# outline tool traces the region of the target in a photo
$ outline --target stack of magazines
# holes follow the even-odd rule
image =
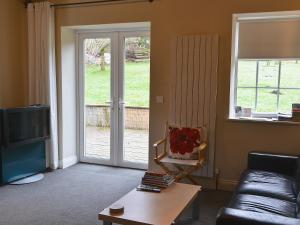
[[[165,188],[171,185],[174,181],[174,177],[170,175],[164,173],[146,172],[143,178],[142,179],[142,183],[143,185],[147,185],[156,187]]]

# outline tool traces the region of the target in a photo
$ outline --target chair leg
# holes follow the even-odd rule
[[[162,163],[158,161],[155,162],[168,174],[172,174],[172,171],[166,166]]]
[[[197,168],[192,168],[191,170],[186,173],[188,173],[187,177],[193,184],[198,185],[200,185],[198,183],[190,174],[197,170]]]
[[[179,181],[184,178],[187,177],[187,174],[186,174],[184,169],[178,165],[174,165],[174,166],[179,172],[179,173],[175,178],[176,181]]]
[[[178,181],[186,177],[189,180],[194,184],[197,185],[198,183],[190,174],[196,170],[197,169],[196,167],[192,167],[192,168],[186,170],[181,167],[178,165],[174,165],[180,172],[180,174],[175,177],[176,181]]]
[[[191,167],[187,169],[183,169],[181,166],[174,164],[172,165],[178,170],[179,174],[177,175],[175,175],[175,181],[177,182],[183,179],[183,178],[187,178],[193,184],[198,185],[198,183],[190,174],[199,168],[197,167]],[[174,172],[170,170],[170,169],[157,159],[155,159],[156,164],[158,164],[166,173],[170,175],[174,175]]]
[[[198,185],[198,183],[194,178],[189,175],[188,174],[187,179],[189,179],[190,180],[192,184],[197,185]]]

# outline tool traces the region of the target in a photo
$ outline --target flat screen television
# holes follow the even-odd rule
[[[34,142],[38,140],[42,140],[48,138],[50,135],[50,120],[49,122],[50,114],[50,110],[49,106],[43,105],[32,105],[32,106],[16,108],[6,109],[0,109],[0,127],[1,129],[0,140],[3,146],[8,147],[14,145],[22,144],[27,143]]]

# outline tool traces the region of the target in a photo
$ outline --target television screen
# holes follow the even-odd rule
[[[12,144],[36,139],[45,138],[49,137],[49,107],[42,105],[38,105],[32,106],[22,108],[6,109],[2,110],[2,123],[3,142],[5,146]]]

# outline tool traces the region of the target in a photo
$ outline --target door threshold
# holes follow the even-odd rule
[[[98,166],[103,167],[117,168],[124,169],[136,170],[143,171],[147,171],[147,169],[137,168],[135,168],[123,166],[107,165],[95,163],[85,162],[80,161],[80,162],[77,163],[81,164],[85,164]]]

